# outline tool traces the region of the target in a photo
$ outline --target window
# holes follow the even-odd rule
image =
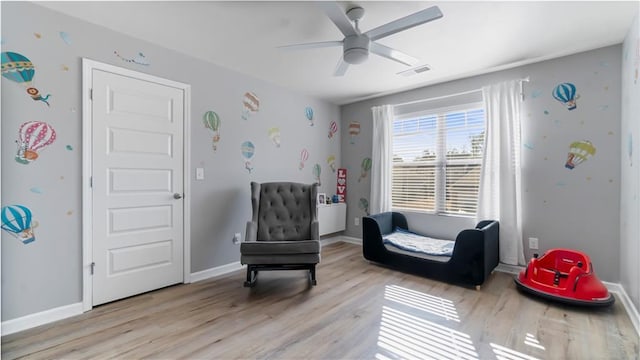
[[[445,109],[426,111],[397,117],[393,124],[393,140],[392,207],[396,209],[425,211],[440,214],[471,216],[476,215],[478,192],[481,172],[485,119],[482,103],[474,103]]]

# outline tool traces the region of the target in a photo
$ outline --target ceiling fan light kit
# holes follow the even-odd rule
[[[365,62],[368,58],[369,54],[370,42],[369,38],[365,35],[353,35],[345,38],[343,42],[343,60],[350,64],[359,64]]]
[[[284,49],[295,50],[329,47],[343,45],[343,54],[338,63],[334,72],[334,76],[344,76],[350,64],[360,64],[366,61],[370,52],[408,66],[416,66],[420,61],[402,52],[385,46],[375,41],[391,35],[443,17],[442,13],[438,7],[434,6],[380,26],[363,33],[359,30],[359,21],[363,18],[365,11],[362,7],[357,6],[349,9],[345,12],[336,2],[322,1],[317,4],[323,8],[328,17],[345,36],[342,41],[330,41],[284,46],[279,47]]]

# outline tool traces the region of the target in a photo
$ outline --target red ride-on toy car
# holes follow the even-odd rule
[[[530,261],[526,269],[522,271],[514,280],[519,290],[548,299],[573,305],[590,306],[610,306],[616,300],[594,273],[590,258],[585,254],[579,251],[559,248],[549,250],[537,259],[537,253]]]

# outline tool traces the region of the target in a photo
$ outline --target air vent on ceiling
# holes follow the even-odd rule
[[[427,71],[431,69],[428,65],[423,65],[407,70],[397,73],[397,75],[408,76],[410,76],[422,73]]]

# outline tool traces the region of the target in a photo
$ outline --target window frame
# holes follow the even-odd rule
[[[394,116],[393,122],[405,120],[418,119],[422,117],[436,116],[436,156],[434,160],[427,160],[423,163],[429,165],[433,164],[435,170],[434,187],[434,210],[397,207],[392,202],[392,211],[398,211],[431,214],[429,215],[460,217],[471,218],[475,217],[477,213],[477,206],[475,214],[459,214],[446,212],[446,165],[478,164],[482,167],[482,159],[455,159],[447,160],[446,155],[446,141],[440,141],[446,138],[447,133],[445,123],[447,114],[455,112],[469,112],[475,110],[483,110],[484,120],[484,131],[486,136],[486,110],[483,101],[474,101],[449,106],[445,106],[398,114]],[[395,165],[392,160],[391,165],[391,179],[393,188],[393,169]],[[391,137],[392,143],[391,147],[393,153],[393,142],[396,134],[392,132]]]

